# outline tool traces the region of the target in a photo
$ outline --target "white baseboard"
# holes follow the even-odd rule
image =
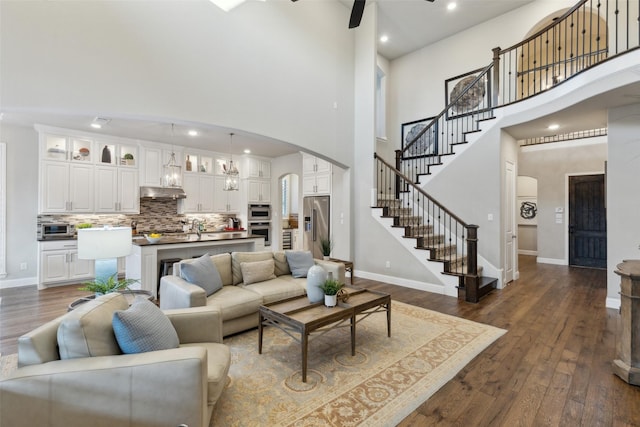
[[[621,300],[617,298],[606,297],[606,308],[610,308],[612,309],[619,310],[620,308]]]
[[[537,256],[538,252],[533,250],[530,250],[518,249],[518,254],[520,255],[524,255]]]
[[[416,289],[438,294],[445,294],[445,287],[442,285],[433,284],[406,279],[393,276],[389,276],[376,273],[367,272],[359,270],[355,270],[354,275],[356,277],[383,282],[390,284]],[[456,295],[449,295],[457,297],[457,293]]]
[[[565,259],[561,259],[545,258],[537,257],[536,260],[537,263],[541,263],[559,265],[568,265],[568,263]]]
[[[26,278],[7,280],[0,280],[0,289],[4,289],[18,287],[26,286],[37,285],[37,277],[30,277]]]

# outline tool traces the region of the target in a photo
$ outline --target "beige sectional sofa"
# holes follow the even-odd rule
[[[179,263],[174,264],[173,275],[162,277],[160,288],[160,308],[167,309],[212,306],[220,310],[223,322],[222,329],[225,336],[253,328],[258,326],[258,310],[260,305],[291,297],[306,294],[306,278],[297,278],[292,275],[285,251],[237,252],[214,255],[210,257],[219,273],[223,288],[208,296],[203,288],[182,278],[181,267],[186,263],[197,262],[193,259],[183,260]],[[345,283],[345,269],[343,263],[313,259],[314,264],[321,266],[341,283]],[[266,280],[253,281],[261,278],[259,274],[253,274],[251,266],[270,264],[273,260],[273,275],[266,274]]]
[[[229,348],[222,343],[220,312],[212,307],[184,310],[165,311],[179,341],[176,348],[122,355],[111,323],[115,312],[125,311],[130,307],[127,300],[122,294],[112,293],[95,299],[19,338],[18,343],[18,356],[19,368],[10,377],[0,381],[0,425],[10,427],[57,426],[174,426],[185,424],[194,427],[205,427],[209,425],[215,404],[226,385],[230,359]]]

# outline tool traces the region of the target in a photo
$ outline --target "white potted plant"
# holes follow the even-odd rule
[[[325,303],[326,307],[335,307],[337,304],[337,297],[338,291],[344,286],[333,278],[329,278],[322,283],[319,287],[324,293]]]

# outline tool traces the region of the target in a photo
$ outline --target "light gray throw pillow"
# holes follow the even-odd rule
[[[313,256],[310,251],[299,251],[287,250],[285,252],[288,264],[291,271],[293,277],[299,278],[306,277],[308,271],[314,264]]]
[[[193,262],[183,262],[180,267],[181,277],[190,283],[201,286],[205,291],[207,296],[209,296],[221,289],[223,285],[221,277],[210,255],[207,253]]]
[[[243,277],[243,285],[249,285],[255,283],[261,282],[276,278],[274,271],[274,262],[273,258],[268,260],[249,262],[241,262],[241,269]]]
[[[153,303],[146,298],[138,296],[127,310],[114,311],[112,323],[114,333],[119,346],[123,353],[131,354],[175,348],[179,347],[179,339],[176,331],[168,317]]]

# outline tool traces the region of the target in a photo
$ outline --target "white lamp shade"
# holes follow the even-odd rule
[[[132,241],[131,227],[106,227],[102,228],[87,228],[78,230],[78,259],[102,259],[115,258],[129,255],[131,253]]]

